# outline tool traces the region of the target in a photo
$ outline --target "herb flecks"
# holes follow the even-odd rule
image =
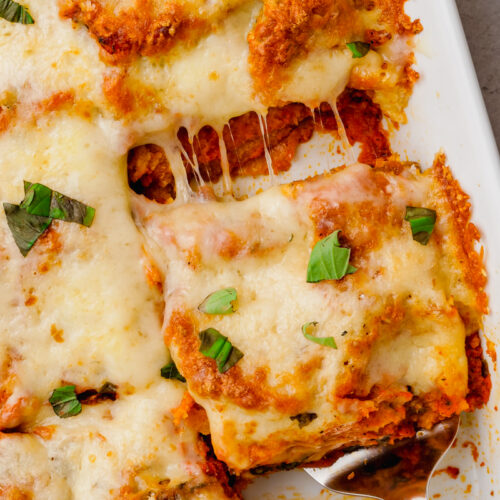
[[[219,373],[225,373],[239,361],[244,355],[239,349],[232,345],[230,341],[218,331],[213,328],[209,328],[199,333],[199,338],[201,342],[199,350],[204,356],[214,359],[216,362]]]
[[[305,338],[317,344],[333,348],[333,349],[337,349],[336,343],[333,337],[317,337],[313,334],[317,328],[318,322],[307,322],[302,327],[302,332]]]
[[[95,214],[95,209],[67,196],[55,191],[40,183],[31,183],[25,182],[25,197],[20,206],[26,210],[30,214],[48,217],[55,219],[82,224],[88,227],[92,224]]]
[[[338,280],[349,274],[356,272],[356,268],[349,264],[351,249],[340,246],[339,238],[340,230],[337,230],[328,236],[318,241],[313,248],[309,260],[307,272],[307,282],[314,283],[326,280]]]
[[[40,216],[30,214],[18,205],[8,203],[4,203],[3,205],[7,220],[8,225],[15,242],[23,256],[26,256],[37,240],[47,229],[50,225],[52,218]]]
[[[51,404],[55,414],[61,418],[66,418],[78,415],[82,410],[82,406],[76,395],[74,384],[56,388],[49,399],[50,404]]]
[[[24,181],[25,196],[22,202],[18,205],[7,203],[3,204],[9,228],[17,245],[23,256],[26,256],[37,240],[49,227],[53,219],[58,219],[68,222],[75,222],[89,227],[92,223],[95,215],[95,209],[55,191],[41,184]]]
[[[298,422],[299,428],[302,428],[306,426],[311,423],[311,422],[317,418],[317,414],[315,413],[302,413],[289,417],[292,421],[294,420]]]
[[[410,222],[413,239],[423,245],[427,245],[434,228],[437,216],[436,211],[429,208],[406,206],[405,220]]]
[[[114,401],[116,400],[118,396],[117,391],[118,387],[114,384],[110,382],[105,382],[99,390],[91,389],[82,392],[76,395],[78,399],[82,404],[89,405],[93,405],[107,400]]]
[[[237,296],[237,291],[233,288],[226,288],[214,292],[205,298],[198,308],[203,313],[214,315],[226,315],[234,313],[238,309]]]
[[[347,43],[347,47],[351,52],[353,58],[361,58],[365,56],[369,51],[371,47],[369,43],[367,43],[359,41],[357,41],[353,42]]]
[[[171,361],[171,362],[162,367],[160,371],[161,376],[166,379],[175,379],[180,381],[181,382],[186,382],[186,380],[180,373],[178,369],[173,361]]]
[[[12,0],[0,0],[0,17],[8,21],[14,23],[27,24],[34,24],[34,19],[30,14],[28,8]]]

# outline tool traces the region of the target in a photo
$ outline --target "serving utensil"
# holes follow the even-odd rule
[[[346,453],[330,467],[304,469],[308,474],[325,487],[335,492],[384,500],[426,500],[429,480],[439,461],[451,446],[458,432],[460,417],[456,416],[438,424],[431,429],[418,431],[414,438],[399,441],[392,445],[382,444],[372,447],[354,449]]]

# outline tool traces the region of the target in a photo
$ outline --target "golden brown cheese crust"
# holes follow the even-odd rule
[[[367,1],[344,0],[333,2],[326,0],[291,0],[281,1],[272,0],[265,2],[256,24],[248,36],[250,51],[249,60],[252,74],[256,82],[256,88],[270,100],[287,76],[287,70],[296,58],[303,56],[314,49],[321,48],[330,50],[348,42],[364,41],[376,48],[391,40],[394,34],[406,35],[419,33],[422,29],[419,21],[412,21],[404,13],[404,0],[394,2],[385,0]],[[362,13],[378,10],[378,23],[384,26],[384,30],[374,30],[365,24]],[[361,80],[350,80],[354,88],[369,88]]]
[[[175,2],[162,2],[161,6],[151,0],[136,0],[132,8],[118,10],[111,4],[97,0],[60,0],[60,15],[86,26],[91,34],[98,42],[113,63],[126,62],[137,56],[150,56],[168,51],[173,45],[182,41],[193,41],[210,28],[205,21],[185,11],[183,7]]]
[[[422,29],[419,21],[411,21],[404,11],[404,0],[393,2],[382,0],[366,2],[347,0],[332,2],[328,0],[290,0],[284,1],[264,0],[256,21],[248,34],[248,64],[257,94],[267,106],[282,105],[291,99],[280,97],[281,90],[292,78],[294,66],[313,54],[347,50],[345,44],[354,40],[369,43],[374,52],[370,56],[371,63],[355,64],[350,76],[349,85],[353,88],[375,92],[377,101],[382,104],[385,112],[395,121],[404,121],[404,109],[418,74],[411,68],[413,61],[410,47],[405,48],[406,54],[396,55],[397,63],[384,55],[384,47],[396,37],[407,39]],[[102,89],[113,107],[125,114],[139,108],[153,110],[153,104],[146,108],[142,104],[130,102],[135,98],[148,101],[147,82],[130,80],[126,74],[127,68],[141,57],[163,56],[179,45],[188,50],[213,31],[239,8],[246,8],[253,3],[248,0],[221,1],[211,6],[173,2],[159,2],[152,0],[137,0],[118,4],[104,0],[60,0],[60,15],[84,26],[101,47],[103,60],[126,70],[118,75],[106,76]],[[219,78],[214,71],[213,79]]]
[[[321,178],[298,182],[282,188],[282,192],[313,233],[310,245],[341,228],[340,244],[351,249],[351,263],[358,271],[340,280],[305,286],[303,300],[310,300],[309,292],[323,290],[328,300],[308,311],[309,320],[331,307],[334,323],[360,319],[355,333],[347,326],[345,335],[333,334],[340,347],[340,359],[324,348],[302,354],[293,362],[278,351],[298,342],[299,323],[287,334],[289,346],[272,340],[280,326],[273,323],[262,325],[249,315],[248,295],[256,302],[264,291],[280,290],[274,280],[290,278],[282,274],[261,283],[252,293],[242,281],[237,290],[243,297],[231,327],[232,316],[220,318],[204,315],[189,305],[199,275],[200,283],[215,279],[210,270],[214,267],[227,274],[225,286],[235,283],[239,268],[250,284],[258,280],[255,269],[265,268],[271,277],[275,274],[274,266],[290,260],[302,266],[291,249],[305,237],[296,226],[294,236],[275,242],[277,227],[269,232],[267,215],[250,210],[247,219],[236,205],[227,213],[215,206],[203,216],[195,206],[175,209],[163,219],[145,215],[144,224],[152,226],[151,233],[174,263],[195,273],[182,285],[167,274],[168,295],[165,340],[196,401],[207,409],[217,455],[237,470],[278,463],[316,459],[331,449],[359,444],[371,444],[385,434],[394,439],[409,435],[418,427],[428,427],[441,420],[484,403],[489,392],[486,373],[479,368],[477,340],[465,341],[467,335],[475,334],[484,311],[484,278],[471,280],[471,268],[484,277],[482,258],[472,247],[477,235],[469,225],[470,209],[457,182],[452,180],[439,157],[433,167],[421,175],[415,166],[390,160],[374,168],[352,166]],[[199,352],[198,332],[209,326],[218,327],[238,346],[246,345],[245,358],[224,374],[218,372],[215,362]],[[320,413],[317,390],[318,378],[331,363],[330,384],[319,400],[329,403],[343,416],[321,417],[321,431],[290,429],[290,416],[311,412]],[[428,247],[413,241],[403,214],[407,205],[431,207],[438,212],[438,220]],[[412,372],[399,371],[397,358],[389,359],[393,350],[409,348],[401,353],[417,364]],[[421,366],[424,349],[430,349],[434,367],[441,366],[441,375],[431,375],[433,368]],[[410,266],[422,266],[423,282],[418,284],[399,265]],[[289,206],[277,196],[265,193],[262,207]],[[284,424],[262,436],[270,413]],[[266,352],[250,341],[255,336],[255,342],[272,343]],[[237,409],[245,415],[242,422],[228,416]],[[263,310],[281,307],[270,294],[273,305],[262,303]],[[360,301],[355,314],[347,296]],[[190,293],[177,295],[178,286],[188,286]],[[225,419],[222,426],[213,421],[215,413]],[[464,251],[464,234],[473,239]],[[245,455],[246,466],[241,466],[237,454]],[[237,444],[238,452],[220,442]],[[293,297],[288,297],[300,309],[303,305]],[[364,300],[372,301],[365,311]],[[345,312],[337,316],[336,307]],[[467,356],[471,362],[467,375]],[[485,390],[478,389],[483,379]],[[256,411],[261,417],[251,420]],[[262,353],[255,357],[252,350]],[[410,259],[405,265],[400,259]]]
[[[248,36],[250,51],[250,66],[259,90],[272,95],[283,79],[283,72],[296,57],[307,54],[308,50],[319,40],[328,48],[332,48],[349,39],[353,33],[359,32],[361,24],[358,18],[358,12],[351,0],[342,0],[334,2],[327,0],[288,0],[284,1],[270,0],[264,2],[263,8],[254,27]]]

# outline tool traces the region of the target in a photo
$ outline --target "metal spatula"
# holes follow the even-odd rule
[[[386,445],[382,444],[374,447],[356,449],[347,453],[335,462],[332,466],[323,468],[305,468],[306,472],[322,485],[333,491],[345,494],[356,495],[384,500],[425,500],[430,477],[438,462],[450,447],[457,433],[459,426],[460,417],[456,416],[438,424],[429,431],[425,430],[419,431],[414,438],[400,441],[393,445]]]

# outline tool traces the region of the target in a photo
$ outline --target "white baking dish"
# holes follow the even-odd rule
[[[470,194],[473,206],[473,219],[482,232],[489,276],[490,313],[485,322],[484,333],[495,345],[500,345],[500,161],[457,10],[454,0],[409,0],[406,11],[413,17],[421,19],[424,29],[417,44],[417,68],[421,75],[408,109],[408,124],[395,133],[392,144],[402,157],[417,161],[424,165],[430,165],[436,152],[443,149],[448,157],[448,162],[465,191]],[[494,387],[486,410],[465,416],[457,444],[445,457],[439,467],[454,466],[460,469],[458,479],[452,479],[446,474],[439,474],[432,479],[430,499],[450,500],[467,499],[484,500],[500,494],[500,414],[494,409],[500,406],[500,378],[488,357]],[[340,495],[324,492],[302,470],[277,474],[269,478],[260,479],[247,489],[244,496],[249,500],[293,499],[320,500],[344,498]],[[297,155],[297,163],[289,173],[283,177],[283,181],[306,176],[345,162],[344,158],[333,159],[327,148],[331,139],[327,136],[317,136],[315,140],[301,148]],[[468,442],[477,446],[478,456],[474,461],[472,447]],[[248,184],[241,189],[254,191]],[[265,187],[266,180],[255,187]]]

